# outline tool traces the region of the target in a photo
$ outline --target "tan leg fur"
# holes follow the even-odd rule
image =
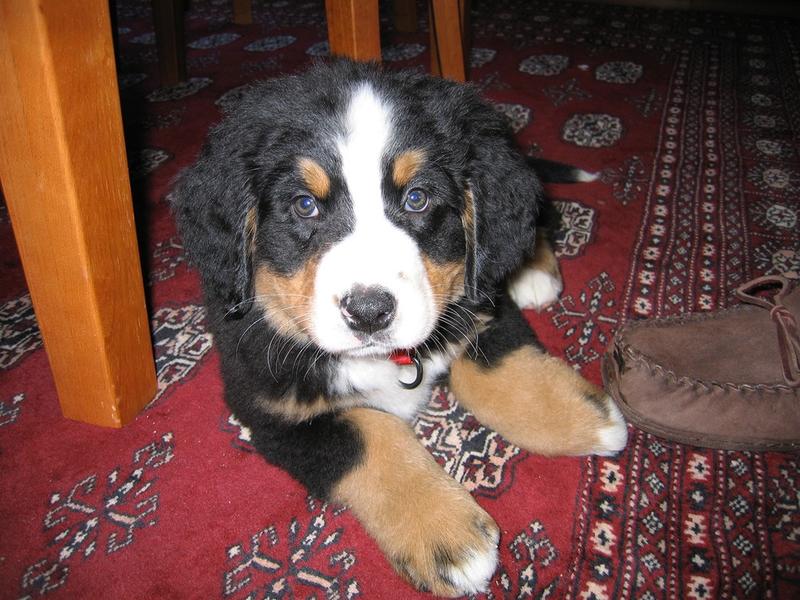
[[[612,454],[624,447],[627,437],[627,430],[619,412],[608,397],[599,389],[587,381],[562,361],[530,346],[524,346],[505,356],[499,364],[491,368],[484,368],[464,357],[456,360],[451,368],[450,386],[459,402],[469,410],[483,423],[500,433],[510,441],[532,452],[548,455]]]
[[[455,596],[484,590],[496,567],[499,531],[493,520],[475,501],[465,489],[447,475],[419,443],[407,423],[395,416],[372,409],[356,408],[344,414],[360,432],[365,446],[365,456],[361,464],[342,479],[334,489],[333,499],[350,507],[379,545],[396,570],[417,586],[443,596]]]

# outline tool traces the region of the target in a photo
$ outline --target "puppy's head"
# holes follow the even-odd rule
[[[494,294],[496,287],[533,246],[534,222],[540,196],[540,185],[512,144],[505,122],[468,87],[415,74],[386,72],[377,67],[342,61],[255,86],[211,135],[197,163],[182,175],[175,197],[176,214],[189,253],[201,271],[208,300],[223,305],[229,317],[241,316],[255,304],[279,334],[306,339],[329,353],[363,356],[419,346],[431,335],[446,307],[455,302],[477,302]]]

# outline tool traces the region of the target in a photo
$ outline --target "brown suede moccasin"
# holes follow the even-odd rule
[[[788,281],[782,277],[768,276],[753,280],[735,291],[742,305],[712,313],[630,322],[619,330],[603,359],[602,369],[605,386],[629,421],[646,431],[678,442],[710,448],[756,450],[800,450],[800,286],[790,293]],[[751,294],[755,289],[781,286],[773,301]]]

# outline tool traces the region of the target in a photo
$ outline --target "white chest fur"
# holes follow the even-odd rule
[[[415,366],[399,366],[385,358],[347,358],[342,360],[334,383],[337,392],[346,395],[352,394],[358,398],[357,404],[368,406],[393,414],[410,421],[424,403],[428,401],[434,381],[448,370],[452,356],[442,353],[436,353],[422,361],[423,371],[423,379],[419,386],[412,389],[407,389],[401,386],[399,381],[412,382],[415,376]]]

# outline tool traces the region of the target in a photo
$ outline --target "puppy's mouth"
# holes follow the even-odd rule
[[[351,358],[376,358],[386,356],[392,352],[385,346],[369,343],[359,347],[344,351],[341,355]]]
[[[360,345],[344,351],[341,353],[345,356],[356,358],[375,357],[386,357],[398,349],[397,345],[393,343],[389,336],[383,335],[371,335],[356,334],[356,339],[360,341]]]

